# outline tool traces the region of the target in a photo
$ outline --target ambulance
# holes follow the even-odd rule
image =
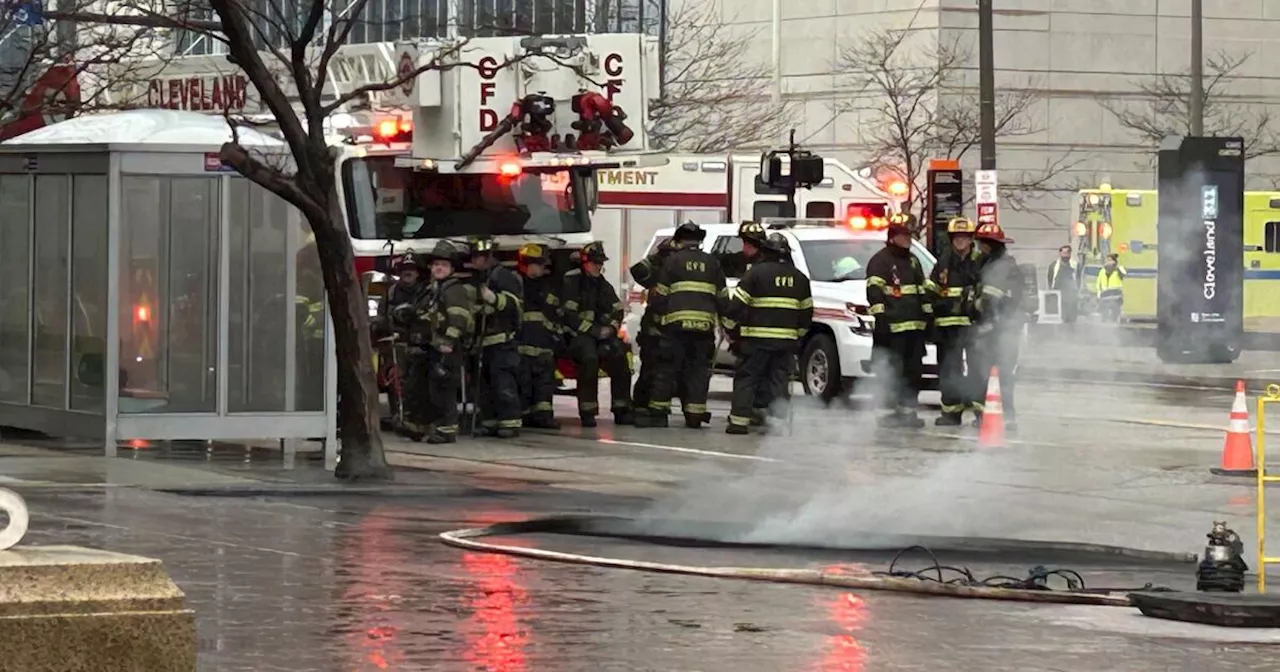
[[[1157,236],[1158,194],[1155,190],[1123,190],[1102,183],[1098,189],[1081,190],[1077,195],[1077,216],[1070,226],[1070,239],[1077,267],[1081,269],[1081,313],[1089,314],[1095,302],[1097,275],[1108,254],[1115,253],[1127,273],[1123,286],[1122,318],[1133,323],[1156,319],[1158,254]],[[1244,317],[1251,318],[1280,315],[1280,192],[1246,192],[1244,200]]]

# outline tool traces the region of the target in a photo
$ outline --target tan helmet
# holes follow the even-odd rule
[[[951,234],[971,234],[975,233],[977,227],[973,221],[967,218],[960,216],[951,219],[948,223],[947,232]]]

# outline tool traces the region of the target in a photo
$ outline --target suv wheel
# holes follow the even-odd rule
[[[799,364],[800,378],[806,394],[821,397],[828,400],[840,395],[843,385],[840,375],[840,366],[837,348],[833,339],[829,334],[820,333],[813,336],[807,343],[801,355]]]

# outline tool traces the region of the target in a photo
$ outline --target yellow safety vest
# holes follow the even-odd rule
[[[1114,269],[1109,270],[1105,267],[1100,270],[1097,279],[1097,295],[1099,299],[1116,298],[1122,296],[1123,279],[1126,273],[1125,269],[1121,266],[1117,265]]]

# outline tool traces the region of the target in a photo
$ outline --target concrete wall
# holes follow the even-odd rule
[[[1066,238],[1077,189],[1107,179],[1118,188],[1151,188],[1154,184],[1151,142],[1122,127],[1098,101],[1147,107],[1136,85],[1161,73],[1182,74],[1189,68],[1189,0],[998,0],[995,22],[996,83],[1003,89],[1021,88],[1033,91],[1038,100],[1027,113],[1036,132],[1001,141],[998,162],[1006,182],[1015,180],[1021,170],[1038,175],[1048,162],[1071,165],[1054,180],[1055,193],[1026,199],[1034,212],[1004,212],[1003,221],[1013,233],[1026,261],[1045,261]],[[959,45],[971,53],[958,78],[964,88],[952,95],[974,96],[977,83],[977,17],[975,0],[812,0],[782,3],[783,97],[797,107],[798,136],[825,153],[855,165],[867,159],[867,148],[857,129],[874,110],[834,115],[834,106],[853,97],[837,66],[840,50],[874,29],[912,27],[912,39]],[[1280,70],[1274,66],[1274,54],[1280,51],[1280,0],[1204,0],[1205,54],[1251,55],[1226,83],[1225,101],[1240,115],[1250,116],[1275,110],[1274,131],[1280,132]],[[772,0],[716,0],[725,21],[757,43],[759,58],[770,60]],[[1280,160],[1265,157],[1249,161],[1250,188],[1272,188],[1280,174]],[[966,169],[976,168],[976,150],[963,158]]]

